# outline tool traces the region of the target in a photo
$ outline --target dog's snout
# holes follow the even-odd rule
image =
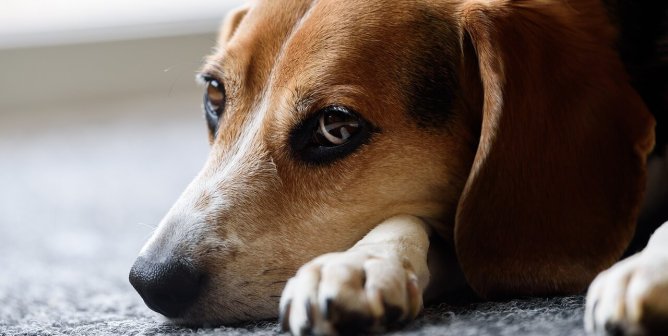
[[[178,317],[197,299],[203,279],[203,274],[193,267],[179,260],[168,260],[164,262],[154,262],[144,257],[139,257],[135,262],[131,269],[129,276],[130,282],[144,300],[148,307],[170,318]]]

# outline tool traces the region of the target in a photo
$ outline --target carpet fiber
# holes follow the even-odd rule
[[[32,111],[16,111],[12,116],[0,115],[0,275],[0,335],[7,335],[264,335],[279,335],[276,322],[270,321],[229,328],[207,329],[186,329],[173,326],[147,308],[128,283],[127,274],[136,254],[162,216],[201,167],[207,152],[205,128],[198,111],[199,98],[171,96],[95,107],[91,114],[91,107],[77,106],[48,111],[52,118],[43,117],[37,122],[30,117]],[[520,300],[502,303],[483,303],[457,307],[445,305],[428,307],[418,320],[394,335],[582,335],[583,297]]]

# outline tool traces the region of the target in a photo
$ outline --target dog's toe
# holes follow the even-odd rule
[[[599,275],[591,285],[588,293],[585,320],[587,331],[602,334],[622,335],[626,334],[631,335],[651,334],[668,331],[668,255],[653,255],[642,253],[625,260]]]
[[[418,314],[422,306],[422,297],[418,288],[417,279],[410,266],[396,258],[372,256],[362,253],[345,252],[324,255],[303,266],[287,284],[281,300],[281,312],[283,329],[291,331],[295,335],[315,334],[319,335],[340,334],[353,334],[362,332],[379,331],[411,320]]]

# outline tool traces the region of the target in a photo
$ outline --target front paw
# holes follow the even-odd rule
[[[585,320],[585,324],[588,331],[598,333],[637,335],[658,333],[664,335],[668,330],[668,255],[646,252],[642,252],[617,264],[610,269],[600,274],[591,285],[588,293]]]
[[[319,335],[346,334],[381,331],[385,329],[414,319],[422,307],[422,294],[418,284],[418,279],[410,264],[395,257],[375,256],[360,252],[347,251],[347,252],[327,254],[317,258],[300,268],[295,277],[289,280],[284,290],[280,304],[280,318],[283,331],[289,331],[296,335],[314,334]]]

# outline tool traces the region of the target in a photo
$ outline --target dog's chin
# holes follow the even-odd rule
[[[183,316],[172,318],[164,317],[169,323],[177,326],[191,328],[213,328],[223,326],[232,326],[242,324],[253,319],[246,320],[224,315],[218,316],[209,316],[198,313],[185,312]]]
[[[207,319],[197,318],[193,319],[183,318],[166,318],[169,324],[181,327],[190,328],[217,328],[222,326],[229,327],[242,327],[249,324],[255,324],[261,321],[275,321],[277,317],[265,318],[243,319],[224,319],[226,318],[218,319]]]
[[[213,302],[206,300],[198,300],[193,306],[177,317],[164,317],[171,324],[184,327],[195,328],[210,328],[224,326],[231,326],[242,325],[250,322],[264,320],[275,319],[277,316],[278,302],[272,307],[266,307],[258,309],[243,309],[243,303],[234,303],[233,300],[226,304],[219,302]]]
[[[191,317],[179,317],[175,318],[165,318],[168,323],[176,326],[190,328],[214,328],[222,326],[232,326],[244,323],[244,321],[235,320],[230,320],[222,318],[216,318],[208,319],[200,317],[193,318]]]

